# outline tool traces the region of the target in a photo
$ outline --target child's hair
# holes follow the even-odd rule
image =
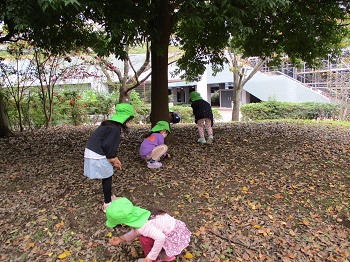
[[[149,219],[153,219],[154,218],[158,215],[162,215],[167,213],[166,211],[156,208],[152,208],[148,210],[151,212],[151,215]]]
[[[159,133],[159,131],[153,131],[155,132],[152,131],[150,132],[149,132],[143,135],[142,137],[143,139],[147,138],[153,134],[154,133]]]
[[[124,132],[128,132],[129,130],[128,126],[126,124],[128,121],[134,118],[134,116],[130,116],[124,123],[125,124],[122,124],[118,122],[110,120],[105,120],[101,122],[101,126],[116,125],[121,127],[121,128]]]

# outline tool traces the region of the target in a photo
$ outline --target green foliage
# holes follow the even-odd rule
[[[192,109],[189,104],[185,104],[183,105],[175,105],[170,107],[169,109],[175,112],[180,115],[181,119],[181,123],[194,123],[194,115],[193,117]],[[151,110],[151,105],[149,104],[143,105],[145,104],[140,104],[142,105],[134,105],[136,113],[133,122],[136,123],[150,123],[150,118],[149,118]],[[222,117],[216,108],[213,108],[214,121],[217,121],[222,119]]]
[[[61,115],[68,117],[69,124],[76,126],[80,125],[87,122],[87,108],[86,104],[79,93],[75,91],[64,91],[62,95],[63,95],[63,98],[60,109]]]
[[[220,106],[220,93],[219,91],[215,91],[213,95],[211,97],[211,105],[214,106]]]
[[[338,115],[338,106],[334,104],[326,103],[314,103],[310,102],[304,103],[294,103],[282,102],[271,101],[267,102],[255,103],[246,104],[241,107],[242,116],[242,120],[255,120],[278,119],[336,119]]]
[[[117,92],[112,92],[111,94],[103,93],[94,90],[90,90],[83,93],[81,98],[87,111],[87,114],[92,115],[98,114],[106,116],[110,115],[112,112],[111,110],[118,100],[119,96]]]
[[[341,41],[348,33],[349,29],[346,24],[350,3],[345,1],[322,1],[322,4],[314,1],[304,1],[298,0],[256,1],[242,0],[238,6],[236,1],[219,1],[208,4],[199,4],[192,10],[191,17],[181,23],[176,34],[177,40],[184,53],[177,63],[180,67],[176,72],[187,80],[195,80],[204,72],[206,63],[212,63],[214,72],[220,69],[226,57],[220,55],[229,42],[232,49],[240,50],[245,57],[257,56],[263,58],[269,58],[268,63],[280,64],[282,56],[287,54],[293,64],[297,64],[301,60],[306,62],[310,65],[317,65],[320,58],[325,58],[328,54],[337,55],[341,47]],[[191,11],[190,3],[187,7]]]
[[[144,104],[142,100],[140,98],[139,92],[138,94],[135,90],[132,90],[130,93],[130,103],[134,106],[139,106]]]

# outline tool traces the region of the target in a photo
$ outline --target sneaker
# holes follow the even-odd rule
[[[213,136],[209,136],[208,141],[207,139],[207,143],[211,144],[212,142],[213,144],[214,138]]]
[[[113,201],[118,199],[121,198],[114,195],[111,196],[111,200],[113,203]]]
[[[206,143],[206,142],[205,138],[199,138],[197,142],[202,143]]]
[[[152,162],[148,162],[147,168],[148,167],[149,168],[159,168],[163,165],[161,164],[163,163],[155,161],[151,163]]]
[[[103,208],[102,206],[103,212],[105,212],[106,214],[106,209],[110,206],[112,202],[108,202],[110,203],[104,203]]]

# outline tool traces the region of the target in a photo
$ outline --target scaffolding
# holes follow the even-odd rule
[[[279,68],[269,68],[266,62],[260,69],[260,71],[267,74],[282,74],[300,82],[307,87],[324,95],[331,98],[342,96],[350,97],[350,63],[345,59],[350,57],[348,53],[347,56],[341,57],[335,60],[330,58],[322,60],[322,65],[317,68],[317,69],[309,67],[304,63],[299,69],[286,60]],[[248,60],[250,65],[253,66],[261,59],[257,57],[250,57]]]

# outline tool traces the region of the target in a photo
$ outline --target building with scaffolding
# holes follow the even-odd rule
[[[321,93],[321,94],[332,99],[338,99],[345,96],[345,97],[350,95],[350,68],[349,51],[345,51],[343,56],[333,60],[330,58],[322,60],[321,66],[314,68],[308,67],[305,62],[301,67],[296,67],[287,62],[283,63],[283,65],[277,69],[270,69],[265,63],[260,72],[279,73],[284,74],[298,81],[311,89]]]

